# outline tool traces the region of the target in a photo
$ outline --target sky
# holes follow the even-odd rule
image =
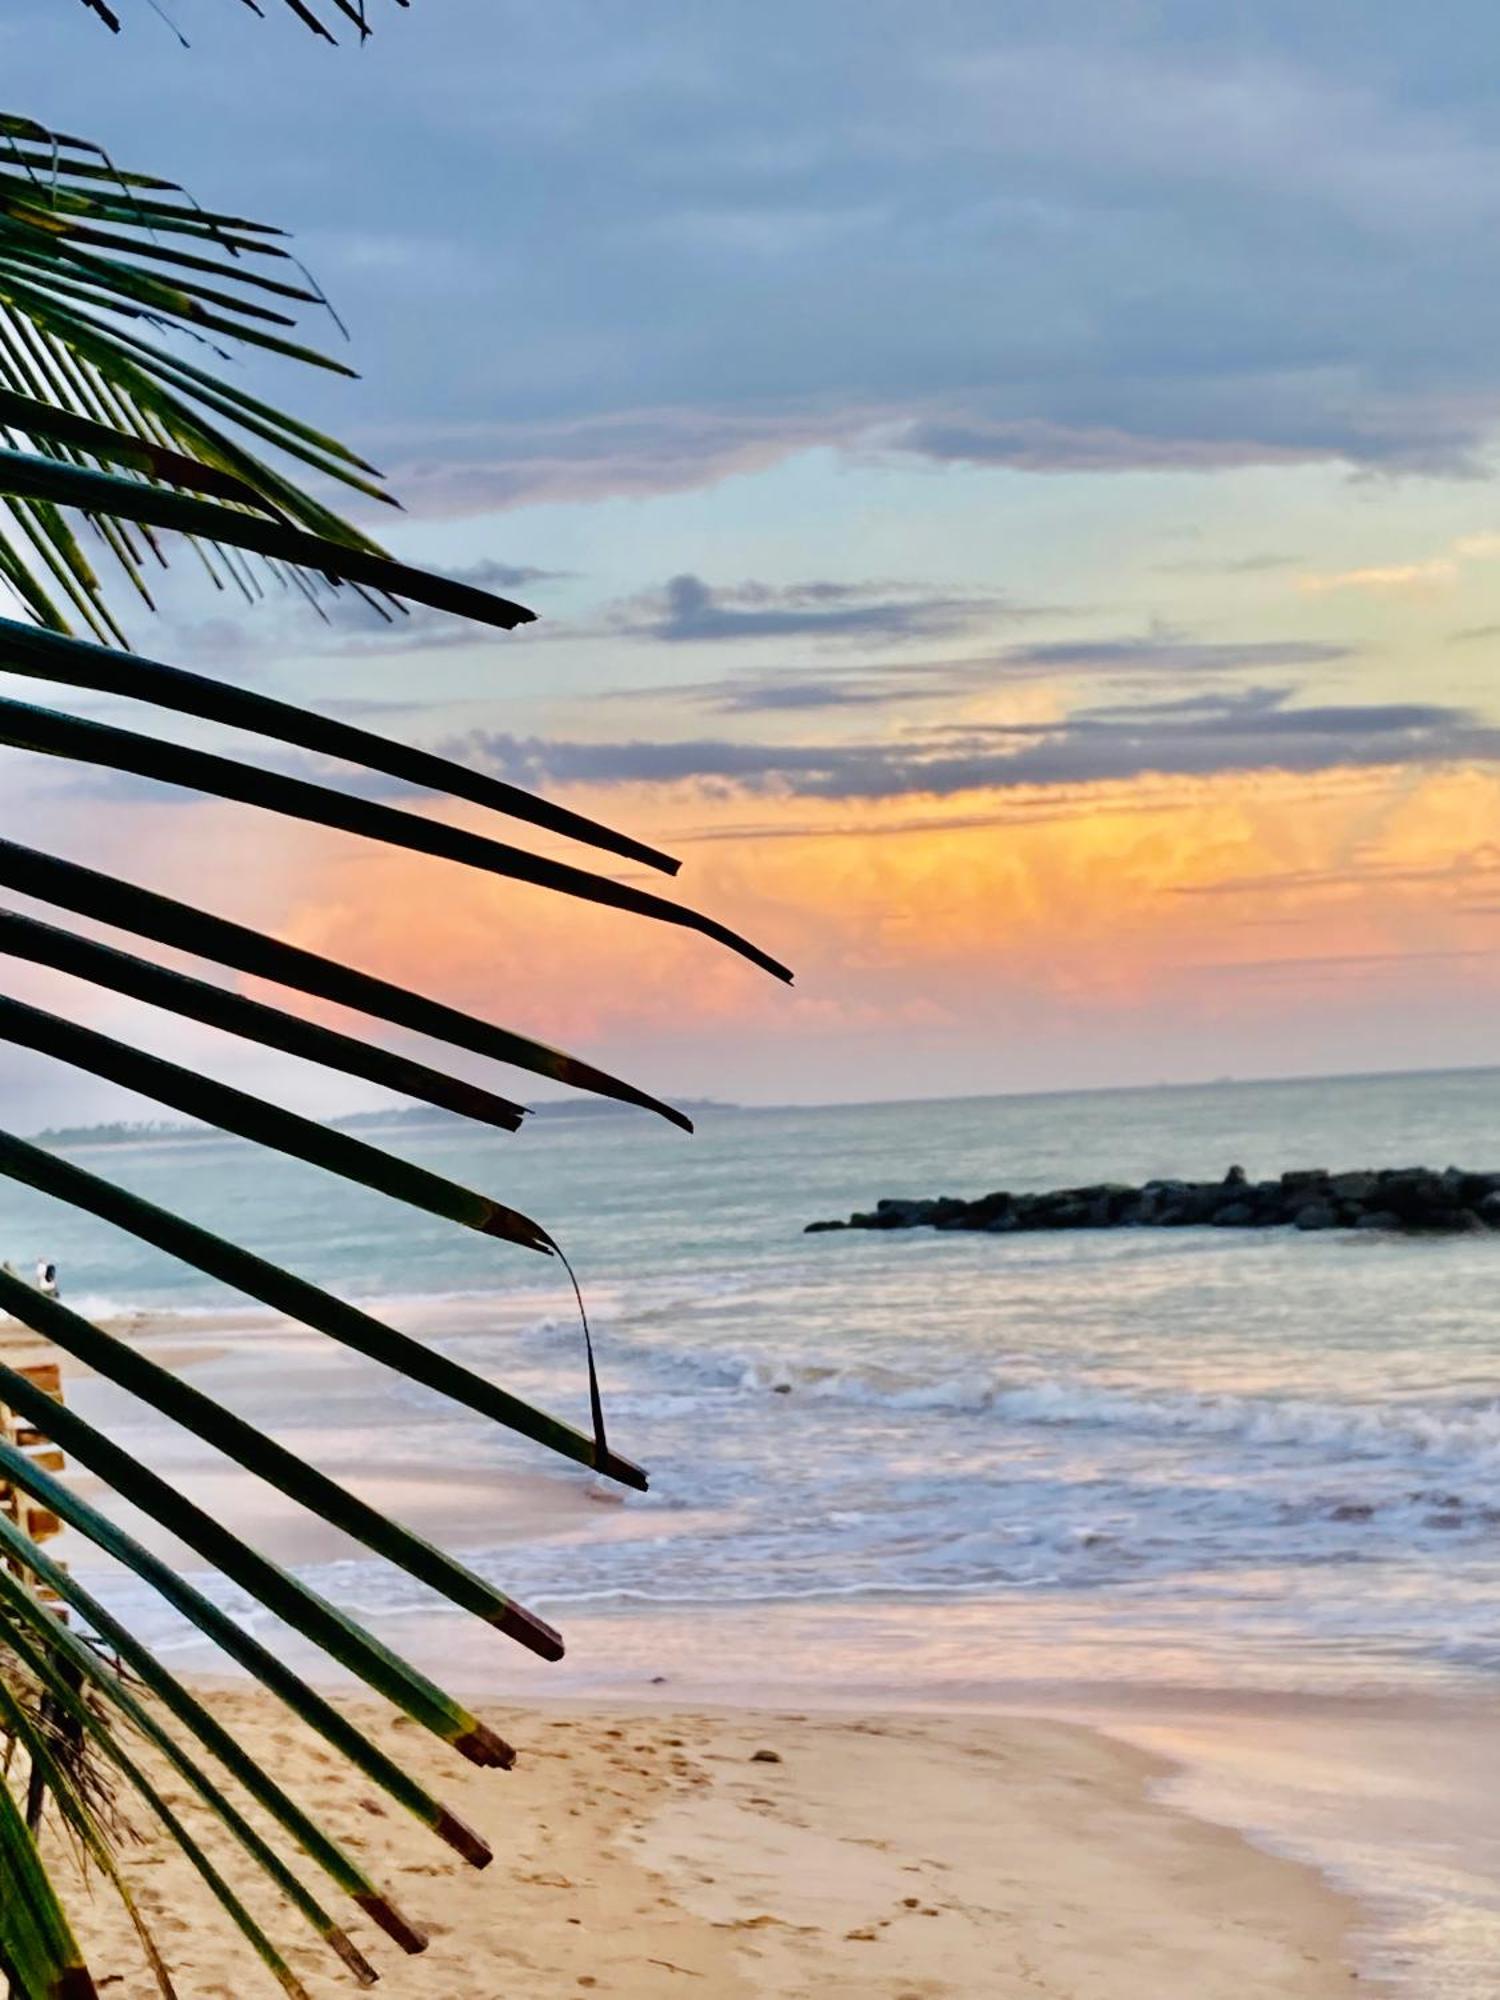
[[[381,465],[407,511],[360,517],[399,555],[495,585],[539,613],[524,633],[481,634],[432,612],[386,627],[352,606],[323,626],[292,596],[246,609],[179,564],[157,617],[128,617],[140,648],[476,762],[667,847],[684,861],[674,893],[745,931],[797,971],[790,991],[701,938],[179,793],[5,757],[6,828],[560,1043],[663,1094],[767,1102],[903,1097],[1491,1062],[1500,986],[1500,78],[1493,10],[1476,0],[1392,1],[1013,0],[666,2],[372,0],[372,42],[335,48],[224,0],[122,0],[119,39],[63,0],[10,0],[0,31],[9,105],[183,182],[200,200],[285,225],[350,331],[317,317],[306,331],[360,369],[358,382],[236,358],[237,377],[332,429]],[[358,1088],[19,968],[10,986],[323,1114],[371,1102]],[[134,1100],[10,1053],[0,1066],[17,1125],[136,1114]],[[275,764],[267,745],[172,723],[178,736]],[[392,802],[480,827],[482,814],[387,790]]]

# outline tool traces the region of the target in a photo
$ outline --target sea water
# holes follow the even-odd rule
[[[579,1512],[592,1477],[303,1331],[257,1327],[219,1287],[115,1231],[13,1187],[0,1188],[0,1255],[58,1262],[67,1299],[84,1310],[175,1315],[220,1347],[191,1377],[339,1477],[379,1492],[423,1467],[465,1494],[464,1559],[570,1633],[572,1687],[668,1684],[707,1693],[762,1684],[809,1699],[981,1700],[1009,1689],[1145,1690],[1186,1714],[1211,1689],[1235,1703],[1299,1696],[1357,1721],[1361,1704],[1440,1697],[1472,1715],[1500,1686],[1500,1239],[1203,1228],[994,1235],[922,1231],[805,1235],[805,1224],[879,1199],[1151,1178],[1415,1165],[1500,1169],[1500,1071],[827,1108],[707,1111],[692,1139],[639,1114],[542,1117],[517,1136],[453,1126],[368,1128],[360,1135],[521,1208],[551,1229],[577,1269],[595,1328],[611,1441],[651,1469],[651,1493]],[[579,1317],[556,1264],[225,1139],[179,1137],[65,1147],[71,1159],[354,1299],[530,1400],[587,1427]],[[421,1656],[437,1624],[430,1594],[362,1552],[321,1550],[307,1576]],[[78,1405],[193,1490],[213,1456],[102,1383],[79,1384]],[[1454,2000],[1497,1938],[1475,1870],[1463,1950],[1427,1950],[1424,1992]],[[487,1533],[485,1492],[522,1473],[542,1482],[542,1506]],[[111,1578],[122,1609],[168,1644],[182,1635],[135,1587]],[[1245,1811],[1295,1847],[1296,1786]],[[1360,1854],[1309,1819],[1305,1837],[1357,1878]],[[1399,1895],[1401,1867],[1385,1867],[1378,1889]]]

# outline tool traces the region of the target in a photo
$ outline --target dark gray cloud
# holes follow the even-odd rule
[[[1165,630],[1138,636],[1093,640],[1059,641],[1011,649],[1004,657],[1014,666],[1040,673],[1075,671],[1177,673],[1189,676],[1244,670],[1265,670],[1331,663],[1350,657],[1351,648],[1335,643],[1305,639],[1203,643]]]
[[[1379,468],[1474,468],[1500,415],[1500,101],[1493,92],[1494,14],[1484,0],[1452,0],[1437,32],[1419,11],[1332,0],[1204,9],[1200,0],[1077,0],[1067,8],[873,0],[857,11],[774,0],[754,9],[647,0],[626,10],[602,0],[458,0],[384,14],[366,50],[311,45],[291,21],[226,6],[181,6],[195,47],[183,54],[143,3],[113,41],[81,6],[10,0],[0,35],[12,101],[106,142],[118,158],[182,175],[202,198],[288,224],[354,330],[366,385],[303,384],[312,419],[353,435],[429,510],[681,488],[815,445],[1044,470],[1224,466],[1326,459]],[[283,389],[286,369],[256,362],[244,370],[249,387]]]
[[[1000,598],[944,595],[886,583],[845,583],[815,580],[775,586],[753,580],[730,586],[712,586],[694,574],[679,574],[658,593],[617,606],[609,618],[613,629],[632,636],[670,643],[697,643],[775,638],[804,638],[889,644],[944,637],[1011,614]]]
[[[930,661],[864,662],[831,669],[826,665],[745,672],[696,683],[614,691],[609,699],[625,703],[668,698],[718,713],[745,714],[828,711],[921,704],[943,699],[966,698],[1022,680],[1084,676],[1130,684],[1175,677],[1189,682],[1202,677],[1299,668],[1334,663],[1352,657],[1351,649],[1327,642],[1301,639],[1239,642],[1202,642],[1166,632],[1129,637],[1014,645],[976,656]]]
[[[1466,709],[1426,703],[1292,705],[1289,689],[1270,689],[1194,701],[1080,712],[1059,723],[948,726],[912,731],[893,740],[784,745],[723,740],[578,742],[477,732],[454,748],[511,780],[540,788],[550,784],[700,781],[730,792],[763,792],[832,799],[886,799],[909,795],[943,796],[975,789],[1068,786],[1151,775],[1188,777],[1263,770],[1309,773],[1345,768],[1500,759],[1500,731]]]
[[[436,574],[479,588],[499,592],[522,588],[537,582],[555,580],[573,573],[529,565],[512,565],[490,557],[465,565],[444,567],[434,566]]]

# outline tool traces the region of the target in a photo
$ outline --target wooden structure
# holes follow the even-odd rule
[[[36,1543],[44,1543],[59,1535],[63,1525],[58,1516],[15,1485],[0,1479],[0,1512]],[[9,1407],[0,1402],[0,1439],[25,1453],[40,1469],[56,1475],[64,1469],[64,1454],[40,1431]],[[59,1403],[62,1399],[61,1369],[56,1362],[42,1362],[16,1370]],[[61,1618],[67,1616],[54,1592],[15,1563],[10,1565],[44,1602],[53,1607]]]

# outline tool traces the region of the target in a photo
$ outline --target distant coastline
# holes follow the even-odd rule
[[[676,1099],[679,1108],[696,1121],[708,1116],[891,1109],[920,1105],[1014,1104],[1174,1093],[1237,1093],[1279,1088],[1309,1088],[1461,1077],[1500,1077],[1500,1064],[1458,1065],[1444,1067],[1152,1081],[1063,1088],[980,1092],[928,1097],[831,1100],[745,1104],[727,1100]],[[213,1128],[191,1122],[140,1120],[48,1127],[27,1136],[35,1143],[52,1147],[126,1145],[158,1141],[180,1143],[215,1140],[220,1136]],[[443,1130],[469,1126],[460,1115],[424,1105],[354,1112],[321,1121],[334,1129],[358,1132],[371,1129]],[[641,1116],[634,1107],[608,1099],[540,1099],[530,1105],[530,1117],[548,1122],[584,1118],[614,1119]]]
[[[54,1148],[119,1146],[158,1143],[174,1144],[217,1143],[225,1136],[216,1128],[196,1122],[156,1120],[141,1120],[46,1128],[30,1135],[31,1143]],[[471,1130],[473,1121],[439,1107],[415,1106],[352,1113],[320,1122],[332,1129],[357,1133],[375,1130],[422,1131]],[[529,1108],[529,1118],[545,1122],[640,1117],[635,1107],[612,1100],[587,1099],[535,1101]],[[678,1100],[678,1107],[693,1119],[737,1111],[741,1106],[712,1100]]]

